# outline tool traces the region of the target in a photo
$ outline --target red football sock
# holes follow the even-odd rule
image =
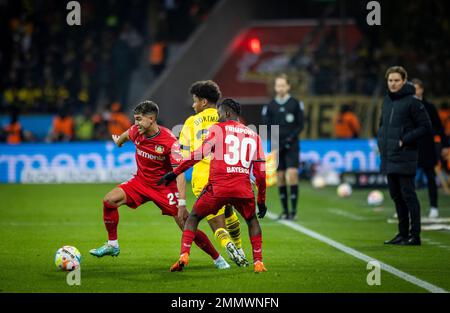
[[[257,235],[250,237],[251,245],[252,245],[253,259],[254,263],[258,261],[262,261],[262,235],[260,234],[258,235]]]
[[[215,260],[220,256],[219,254],[205,233],[199,230],[197,230],[195,234],[195,241],[196,245],[209,255],[211,256],[213,260]]]
[[[182,235],[181,246],[181,250],[180,255],[186,253],[190,254],[190,251],[192,243],[193,242],[195,237],[195,233],[190,230],[184,230]]]
[[[104,223],[108,233],[108,239],[111,240],[117,240],[117,228],[119,221],[119,216],[118,209],[117,207],[110,204],[106,201],[104,201],[103,204],[103,215]]]

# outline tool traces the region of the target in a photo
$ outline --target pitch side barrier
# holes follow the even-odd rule
[[[136,170],[135,159],[135,148],[133,144],[127,142],[122,148],[118,148],[110,141],[102,142],[35,144],[28,143],[16,145],[0,144],[0,183],[90,183],[121,182],[129,179]],[[299,153],[300,161],[310,161],[340,172],[365,172],[378,171],[380,162],[375,140],[302,140]],[[187,179],[190,180],[190,172],[187,172]]]

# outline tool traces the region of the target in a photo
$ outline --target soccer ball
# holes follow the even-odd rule
[[[63,247],[57,250],[55,257],[55,265],[60,269],[64,271],[71,271],[76,269],[80,267],[81,259],[81,255],[78,249],[72,246],[63,246]]]
[[[373,190],[368,194],[367,201],[368,205],[373,206],[378,206],[382,204],[384,200],[384,197],[382,192],[378,190]]]
[[[337,188],[337,195],[340,197],[349,197],[352,193],[352,187],[347,183],[341,183]]]

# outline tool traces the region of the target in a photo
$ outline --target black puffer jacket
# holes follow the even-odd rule
[[[385,174],[393,174],[414,175],[416,171],[418,160],[418,146],[419,138],[431,132],[431,124],[430,119],[421,101],[414,97],[415,91],[413,84],[406,83],[398,92],[394,93],[389,92],[384,99],[382,107],[382,111],[379,130],[377,135],[378,143],[381,159],[381,172]],[[401,148],[399,144],[401,140],[403,144]]]
[[[441,138],[441,147],[443,148],[448,147],[447,138],[437,110],[433,104],[429,102],[424,99],[422,102],[430,118],[432,126],[432,132],[421,138],[419,146],[419,151],[418,166],[425,169],[434,168],[440,158],[440,152],[437,148],[434,140],[434,136],[437,135]]]

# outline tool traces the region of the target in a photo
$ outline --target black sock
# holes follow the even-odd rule
[[[288,206],[287,191],[287,187],[285,186],[280,186],[279,189],[279,194],[282,206],[283,212],[287,214],[288,212]]]
[[[298,185],[291,185],[290,188],[290,193],[291,207],[292,209],[291,213],[296,214],[297,210],[297,206],[298,190]]]

